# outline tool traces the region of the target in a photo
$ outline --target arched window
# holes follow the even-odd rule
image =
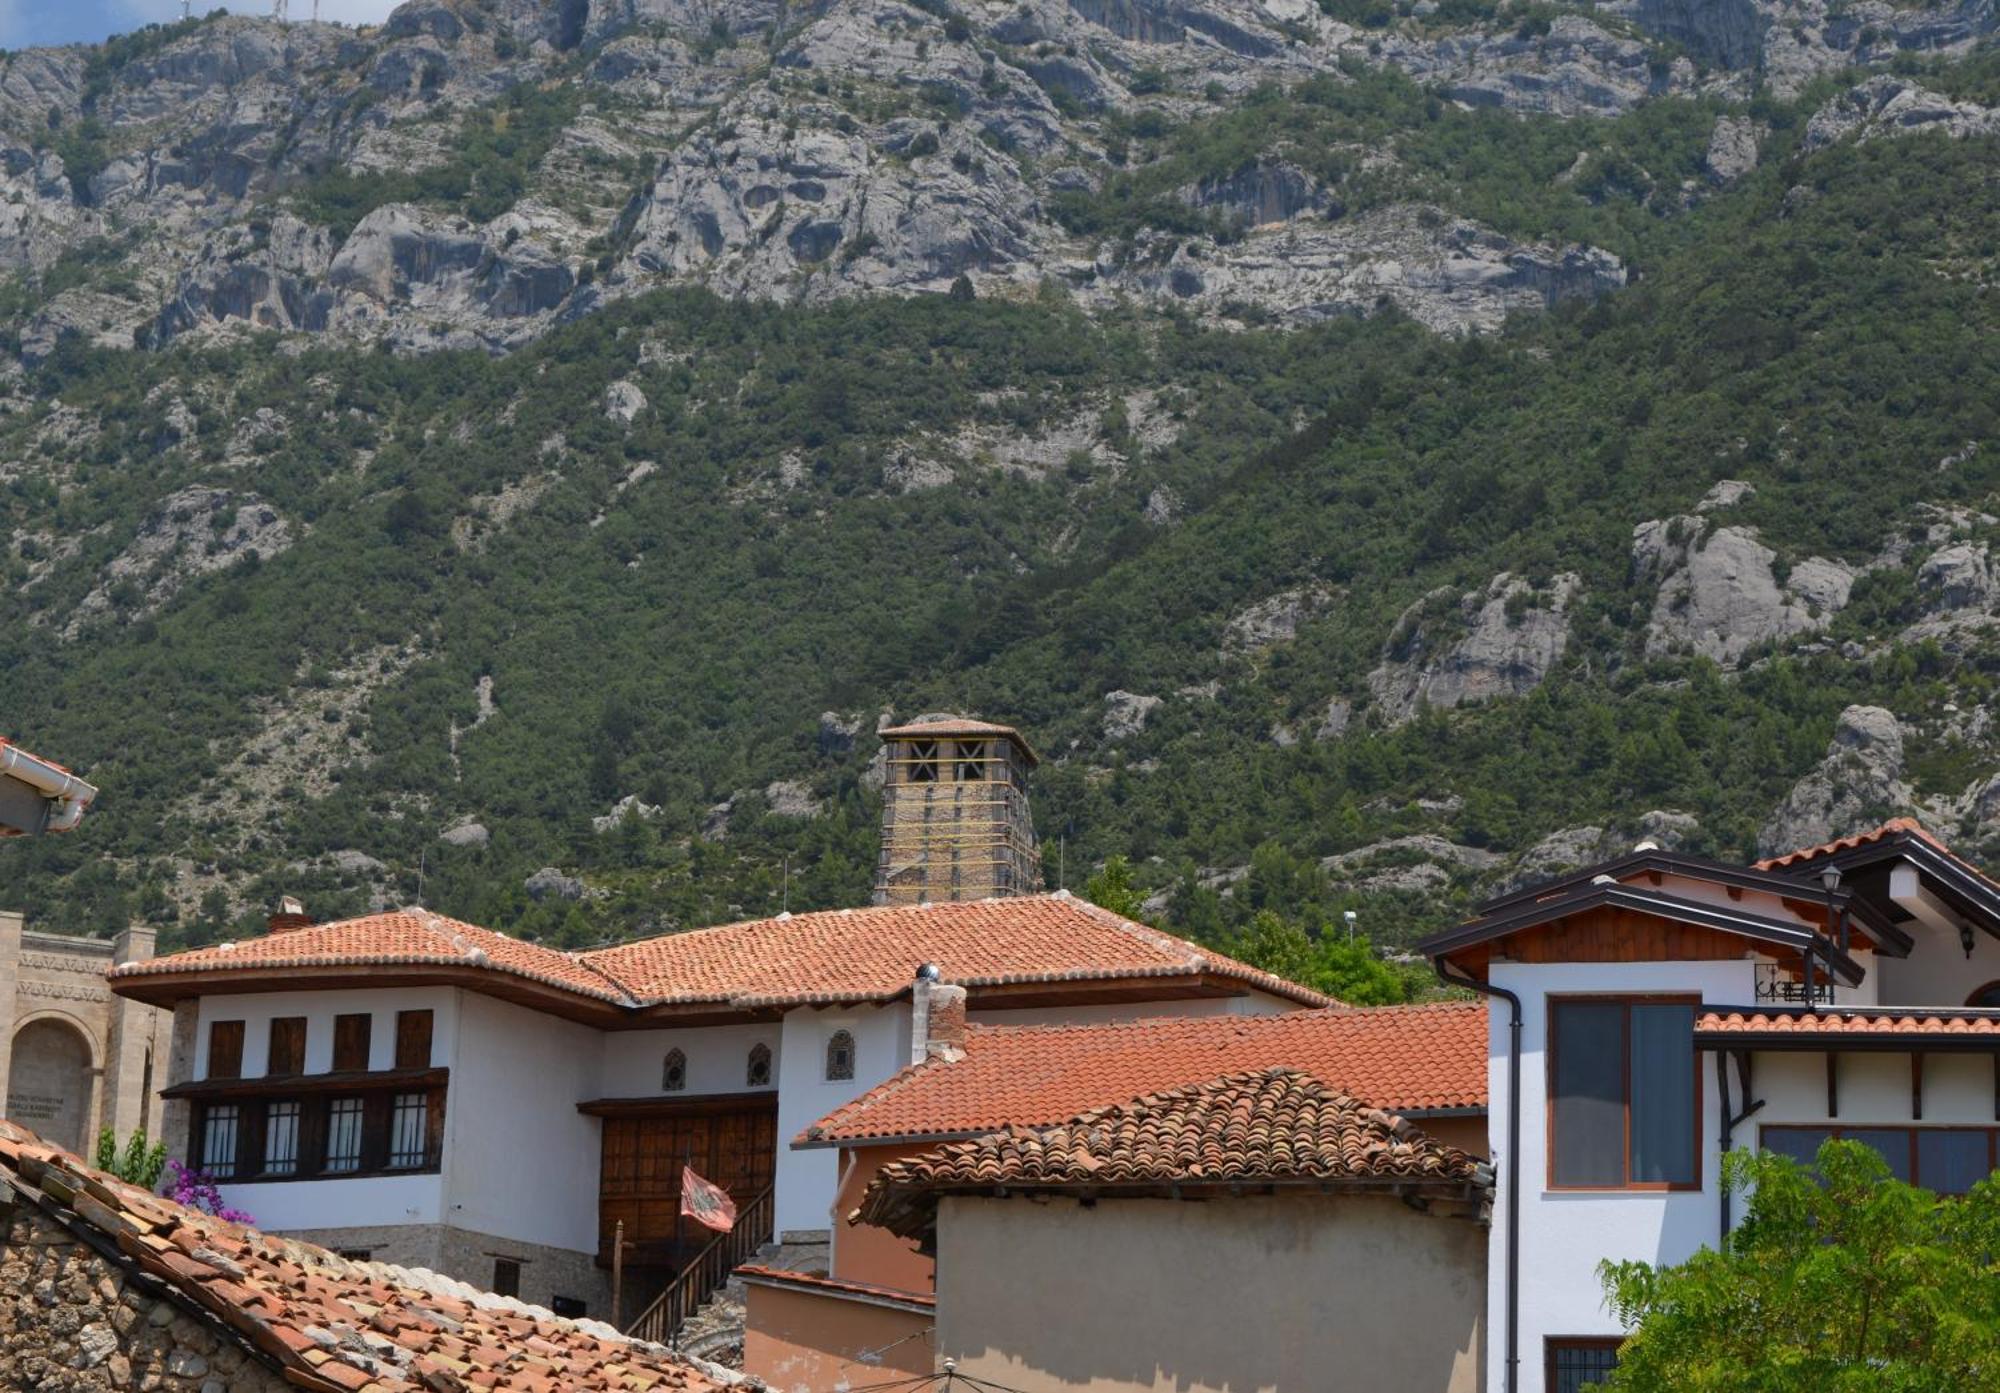
[[[2000,981],[1988,983],[1971,994],[1966,1003],[1970,1008],[2000,1008]]]
[[[687,1063],[685,1053],[676,1047],[666,1054],[663,1064],[661,1089],[665,1092],[676,1092],[685,1090],[687,1079]]]
[[[849,1031],[842,1029],[834,1032],[828,1039],[826,1050],[825,1079],[829,1081],[853,1080],[855,1072],[856,1041]]]
[[[772,1081],[772,1054],[768,1045],[760,1043],[752,1047],[749,1053],[746,1079],[749,1087],[768,1087]]]

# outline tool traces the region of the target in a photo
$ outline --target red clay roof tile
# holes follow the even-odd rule
[[[297,1386],[320,1390],[417,1390],[448,1386],[424,1381],[425,1369],[485,1365],[467,1379],[477,1385],[509,1391],[557,1387],[577,1393],[646,1388],[718,1393],[725,1385],[664,1347],[629,1340],[600,1323],[570,1321],[512,1299],[479,1292],[436,1274],[344,1259],[313,1245],[269,1236],[150,1195],[86,1164],[12,1124],[0,1120],[0,1174],[59,1223],[106,1233],[133,1264],[224,1320]]]
[[[1900,833],[1909,833],[1920,837],[1942,851],[1949,851],[1949,847],[1912,817],[1897,817],[1867,831],[1757,861],[1753,865],[1760,870],[1779,870],[1823,856],[1835,854],[1880,841]]]
[[[1310,990],[1063,893],[806,913],[663,936],[592,952],[583,958],[646,1000],[670,1003],[724,1001],[740,1007],[891,1000],[909,989],[919,964],[938,964],[944,981],[970,987],[1021,983],[1216,976],[1308,1004],[1325,1005],[1326,998]]]
[[[1239,1072],[1082,1113],[1068,1122],[1037,1128],[1015,1126],[886,1164],[872,1181],[853,1219],[913,1237],[928,1227],[936,1197],[943,1192],[1147,1189],[1177,1186],[1318,1182],[1329,1185],[1393,1182],[1468,1188],[1489,1184],[1490,1172],[1470,1154],[1437,1141],[1403,1118],[1375,1109],[1295,1069]]]
[[[1262,1016],[1163,1017],[1116,1024],[969,1028],[963,1059],[914,1065],[805,1129],[798,1144],[856,1143],[879,1139],[962,1135],[1012,1124],[1042,1125],[1163,1088],[1189,1085],[1227,1071],[1283,1067],[1299,1069],[1375,1106],[1400,1111],[1484,1108],[1487,1098],[1488,1026],[1483,1003],[1455,1002],[1365,1009],[1335,1008]]]
[[[1885,1007],[1878,1011],[1852,1008],[1840,1011],[1706,1011],[1696,1018],[1696,1035],[1762,1035],[1805,1038],[1866,1036],[1873,1037],[1973,1037],[2000,1041],[2000,1012],[1975,1010],[1919,1010]]]

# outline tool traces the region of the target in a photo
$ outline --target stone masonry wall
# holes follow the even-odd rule
[[[286,1381],[205,1322],[128,1282],[122,1270],[58,1225],[32,1203],[14,1200],[0,1181],[0,1329],[0,1388],[41,1390],[45,1393],[124,1393],[128,1390],[160,1390],[164,1393],[281,1393]]]

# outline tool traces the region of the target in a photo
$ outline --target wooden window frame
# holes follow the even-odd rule
[[[230,1019],[212,1020],[209,1024],[205,1079],[241,1079],[246,1030],[245,1019]],[[229,1060],[227,1071],[218,1070],[219,1060]]]
[[[207,1124],[212,1108],[236,1108],[236,1133],[233,1170],[215,1179],[228,1184],[277,1184],[438,1173],[441,1168],[447,1090],[438,1070],[413,1080],[407,1071],[390,1071],[374,1076],[349,1076],[338,1089],[308,1087],[313,1078],[294,1078],[271,1088],[237,1087],[194,1098],[193,1132],[205,1160]],[[425,1152],[421,1164],[390,1165],[396,1098],[413,1094],[425,1096]],[[360,1158],[353,1169],[326,1169],[332,1103],[357,1099],[361,1104]],[[269,1118],[273,1105],[297,1105],[299,1109],[292,1169],[276,1173],[265,1168]]]
[[[1985,1135],[1987,1143],[1988,1177],[2000,1166],[2000,1126],[1972,1124],[1943,1124],[1929,1125],[1909,1123],[1874,1125],[1830,1121],[1826,1124],[1802,1123],[1765,1123],[1758,1128],[1759,1152],[1764,1150],[1764,1134],[1771,1132],[1824,1132],[1832,1139],[1846,1139],[1854,1132],[1903,1134],[1908,1151],[1907,1164],[1911,1185],[1926,1188],[1921,1172],[1918,1136],[1923,1133],[1969,1133]],[[1941,1195],[1956,1195],[1964,1192],[1935,1191]]]
[[[426,1069],[430,1067],[435,1040],[435,1012],[430,1008],[398,1010],[395,1017],[395,1037],[393,1067],[400,1069]]]
[[[1690,1066],[1693,1085],[1694,1123],[1691,1136],[1692,1181],[1685,1182],[1631,1181],[1631,1006],[1642,1005],[1702,1007],[1700,996],[1683,993],[1568,993],[1547,995],[1544,1003],[1545,1065],[1545,1191],[1565,1193],[1694,1193],[1703,1190],[1703,1163],[1706,1128],[1706,1096],[1699,1054],[1690,1035]],[[1557,1006],[1584,1003],[1617,1004],[1626,1007],[1621,1043],[1623,1166],[1627,1179],[1621,1184],[1567,1184],[1556,1181],[1556,1087],[1558,1064]]]
[[[369,1069],[372,1047],[373,1012],[337,1014],[334,1021],[333,1048],[331,1070],[337,1073],[364,1072]]]
[[[1567,1350],[1586,1351],[1617,1350],[1623,1346],[1626,1336],[1569,1336],[1565,1335],[1544,1337],[1544,1389],[1553,1390],[1556,1386],[1557,1369],[1556,1365],[1558,1353]]]
[[[265,1077],[293,1077],[304,1073],[309,1034],[308,1017],[302,1016],[271,1017],[268,1023],[267,1038],[267,1055],[264,1073]],[[295,1035],[295,1054],[295,1058],[282,1061],[292,1067],[280,1068],[279,1049],[281,1037]]]

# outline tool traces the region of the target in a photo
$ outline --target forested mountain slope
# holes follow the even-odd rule
[[[1976,846],[2000,834],[2000,741],[1988,713],[2000,587],[1993,573],[2000,63],[1977,42],[1991,8],[1773,16],[1735,11],[1247,10],[1237,20],[1311,30],[1265,48],[1214,39],[1226,7],[888,8],[747,14],[414,4],[378,34],[209,20],[105,54],[15,54],[0,86],[22,118],[64,71],[97,88],[97,176],[143,163],[131,204],[65,172],[75,223],[21,261],[9,304],[20,350],[0,402],[0,720],[107,789],[80,835],[0,848],[0,879],[39,923],[94,930],[143,914],[181,941],[227,937],[290,892],[321,914],[408,900],[566,944],[865,897],[875,848],[872,731],[881,712],[968,711],[1021,724],[1050,756],[1033,789],[1052,878],[1129,854],[1157,913],[1186,931],[1223,935],[1260,907],[1312,922],[1352,906],[1386,943],[1449,919],[1482,889],[1647,836],[1729,855],[1909,808]],[[847,73],[874,114],[798,105],[791,140],[856,138],[869,181],[836,201],[830,155],[754,227],[730,223],[690,171],[779,168],[739,146],[753,106],[810,73]],[[149,127],[245,133],[244,92],[204,68],[221,40],[290,46],[256,81],[295,84],[287,145],[237,162],[230,187],[163,183]],[[931,89],[854,61],[792,56],[864,22],[903,66],[952,59],[995,74],[918,123],[937,149],[891,157],[874,145]],[[930,205],[949,169],[1027,229],[1013,250],[929,262],[870,223],[902,237],[978,226],[977,212]],[[1097,97],[1034,81],[1059,130],[1061,157],[989,138],[1034,61],[1104,79]],[[586,263],[546,251],[548,190],[594,170],[610,236]],[[569,267],[569,289],[503,324],[460,292],[505,283],[526,256]],[[416,225],[365,293],[330,270],[375,220]],[[363,154],[428,123],[453,131],[451,181]],[[701,103],[719,109],[601,167],[577,143]],[[818,258],[771,250],[829,200],[853,216]],[[392,101],[383,65],[425,43],[450,61]],[[1583,24],[1604,29],[1587,81],[1548,47]],[[695,263],[666,234],[706,207],[722,241]],[[190,291],[219,275],[272,311],[245,319]],[[276,261],[300,238],[337,250],[310,275]],[[14,201],[15,228],[49,230],[59,209]]]

